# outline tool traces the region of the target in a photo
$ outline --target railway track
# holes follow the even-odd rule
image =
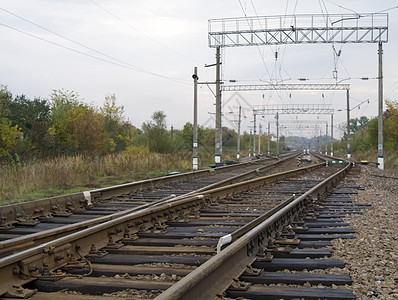
[[[83,228],[82,223],[87,227],[109,220],[167,199],[177,199],[189,194],[264,175],[271,172],[274,168],[289,169],[296,163],[292,160],[298,153],[293,153],[279,159],[260,159],[245,163],[219,168],[163,177],[80,193],[22,203],[0,207],[0,258],[22,249],[27,245],[32,246],[32,242],[39,243],[47,241],[46,239],[37,239],[37,235],[43,236],[42,232],[46,230],[53,231],[58,228],[58,234],[70,233]],[[27,237],[22,239],[22,235]]]
[[[0,284],[0,294],[12,296],[27,296],[39,290],[32,298],[41,299],[54,297],[53,292],[64,290],[76,291],[74,295],[57,292],[57,298],[68,297],[80,298],[79,293],[95,295],[103,299],[103,294],[118,293],[119,296],[125,294],[134,298],[134,292],[141,297],[165,299],[210,299],[225,293],[232,297],[231,290],[243,290],[258,285],[241,280],[238,276],[263,276],[258,264],[275,264],[289,268],[289,262],[282,262],[290,255],[297,265],[313,264],[313,268],[341,266],[341,262],[319,258],[331,255],[326,249],[317,249],[326,245],[326,241],[295,236],[309,230],[303,218],[315,218],[316,200],[338,182],[337,178],[349,170],[350,166],[336,165],[325,167],[323,163],[292,171],[288,171],[272,176],[262,176],[246,181],[212,189],[153,203],[149,206],[59,238],[52,236],[49,241],[0,259],[0,270],[2,278],[9,278]],[[233,257],[234,265],[219,263],[231,247],[244,257],[237,260]],[[292,206],[300,210],[281,216],[280,209],[285,210]],[[256,234],[248,237],[258,226],[264,226],[264,222],[270,226]],[[340,288],[347,297],[350,292]],[[280,215],[274,223],[268,221]],[[207,269],[209,264],[216,272]],[[242,247],[241,239],[247,239]],[[186,286],[194,287],[187,292]],[[319,183],[329,177],[328,182]],[[216,290],[209,289],[214,285]],[[339,170],[339,174],[331,176]]]

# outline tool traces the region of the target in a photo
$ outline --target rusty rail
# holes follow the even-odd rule
[[[171,202],[163,203],[143,209],[71,234],[0,259],[0,276],[2,280],[0,284],[0,296],[16,286],[20,286],[37,278],[42,278],[49,274],[56,276],[52,272],[70,263],[74,263],[81,257],[91,254],[95,254],[104,247],[117,247],[119,242],[124,238],[128,238],[140,231],[147,230],[167,221],[197,213],[201,207],[218,199],[232,194],[237,191],[245,190],[252,186],[257,186],[274,182],[281,179],[307,172],[313,169],[321,168],[324,163],[314,165],[268,176],[261,177],[244,182],[230,185],[206,191],[201,194],[191,196]]]
[[[284,158],[279,160],[271,165],[261,166],[258,169],[241,174],[232,177],[218,182],[183,195],[165,198],[153,201],[153,202],[141,205],[137,207],[105,216],[73,224],[65,225],[61,227],[51,229],[0,242],[0,257],[4,257],[10,255],[15,252],[19,251],[50,241],[55,237],[59,237],[105,222],[152,206],[162,204],[160,203],[174,201],[178,199],[182,199],[195,194],[202,193],[208,190],[224,186],[249,177],[260,174],[261,172],[274,167],[296,156],[294,155],[289,155]],[[107,189],[113,189],[116,187],[104,188]]]
[[[183,180],[205,176],[213,170],[202,170],[144,180],[99,189],[42,199],[21,203],[6,205],[0,207],[0,229],[5,229],[12,228],[14,224],[25,225],[34,225],[38,224],[40,219],[46,219],[55,216],[67,216],[77,212],[83,211],[94,202],[100,199],[108,199],[114,196],[117,196],[152,187],[159,184],[165,184]],[[226,172],[247,165],[254,164],[271,158],[263,158],[243,163],[215,168],[216,172]]]
[[[248,226],[245,233],[239,239],[211,258],[192,272],[186,276],[155,299],[160,300],[183,299],[214,299],[222,295],[225,290],[242,274],[243,274],[258,257],[264,254],[264,249],[268,243],[268,241],[273,239],[278,231],[298,217],[299,213],[313,203],[315,198],[319,198],[321,194],[328,192],[351,168],[353,164],[349,163],[345,168],[326,179],[296,199],[289,199],[287,204],[281,204],[280,210],[276,211],[270,216],[264,218],[264,221],[254,228]]]

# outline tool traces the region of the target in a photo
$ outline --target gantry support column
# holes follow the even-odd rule
[[[350,136],[350,109],[349,100],[350,94],[349,96],[349,91],[347,88],[347,159],[350,159],[351,157],[351,153]]]
[[[334,153],[333,152],[333,145],[334,141],[333,136],[333,114],[331,114],[331,151],[330,149],[331,153],[331,155],[332,157]]]
[[[198,168],[198,144],[197,123],[197,88],[198,80],[197,71],[197,67],[194,68],[194,75],[193,73],[192,77],[194,80],[194,110],[193,131],[193,170],[197,170]]]
[[[256,114],[254,111],[254,120],[253,127],[254,125],[253,129],[254,127],[253,136],[253,156],[256,156]]]
[[[382,44],[381,41],[378,45],[378,62],[379,60],[378,67],[378,121],[378,168],[382,170],[384,170],[383,137],[383,83],[382,60],[382,56],[383,52],[382,48]]]
[[[221,57],[220,51],[220,47],[217,47],[216,50],[216,117],[215,140],[215,163],[220,163],[221,161],[222,143],[222,134],[221,113],[221,87],[220,89],[221,81],[221,68],[220,55]]]
[[[240,136],[241,120],[241,106],[239,106],[239,110],[238,125],[238,134],[237,151],[237,156],[236,156],[239,161],[240,157]]]
[[[270,154],[270,122],[268,122],[268,134],[267,132],[268,136],[268,146],[267,151],[268,157]]]
[[[277,134],[276,149],[276,155],[279,156],[279,114],[277,111],[276,116],[276,120]]]

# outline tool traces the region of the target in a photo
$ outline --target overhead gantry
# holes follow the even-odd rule
[[[382,61],[382,44],[388,42],[388,13],[358,13],[356,14],[314,14],[246,17],[234,18],[212,19],[208,21],[208,43],[210,48],[216,48],[216,78],[215,82],[216,88],[216,119],[215,150],[215,161],[220,163],[222,134],[221,113],[221,59],[220,48],[250,46],[293,44],[364,43],[377,43],[379,56],[378,96],[379,118],[378,148],[379,150],[378,157],[379,168],[384,170],[383,143],[382,129],[383,125],[383,84]],[[350,144],[348,140],[347,147],[347,156],[350,156]],[[259,86],[246,86],[247,90],[254,90]],[[225,91],[236,89],[230,85]],[[285,89],[294,87],[291,85],[285,85]],[[346,111],[349,113],[349,103]],[[268,87],[275,88],[275,84]],[[348,90],[347,91],[347,99],[349,99]],[[350,134],[348,130],[347,134],[348,138]]]

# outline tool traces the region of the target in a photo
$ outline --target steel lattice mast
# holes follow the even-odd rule
[[[214,19],[208,20],[208,43],[210,48],[217,48],[217,59],[219,59],[220,48],[227,47],[255,46],[263,45],[333,43],[377,43],[379,55],[379,83],[378,87],[379,117],[378,135],[379,143],[378,147],[379,153],[379,168],[384,169],[382,125],[383,105],[382,44],[388,42],[388,13],[358,13],[356,14],[335,14],[266,16]],[[216,162],[220,155],[221,110],[217,108],[216,129]],[[216,82],[217,88],[216,107],[221,107],[221,81],[219,69],[221,63],[217,62]],[[347,131],[347,157],[350,158],[350,132]],[[347,90],[347,115],[349,115],[349,90]],[[346,125],[349,129],[349,118]]]

